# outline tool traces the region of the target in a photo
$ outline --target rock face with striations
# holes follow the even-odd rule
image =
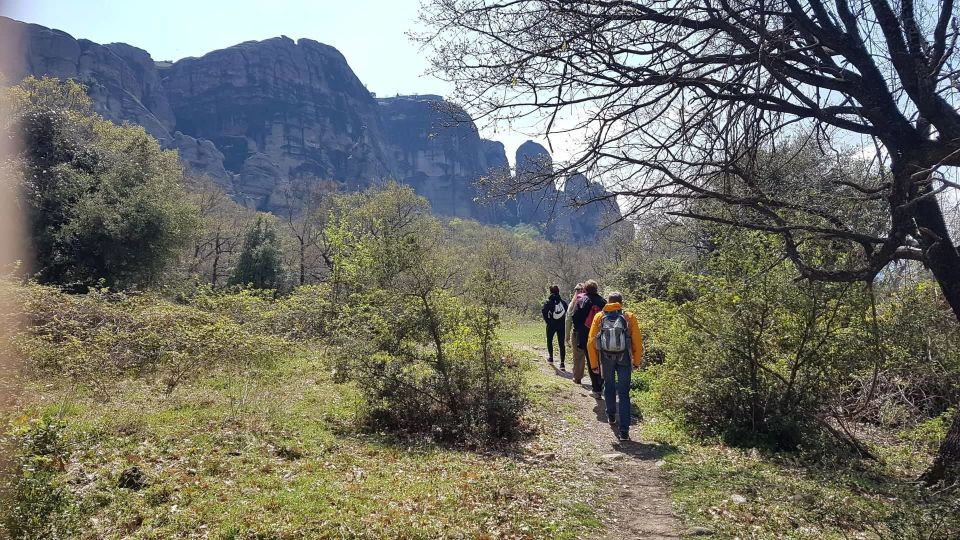
[[[575,174],[568,177],[563,187],[563,197],[565,201],[565,230],[559,236],[565,237],[579,241],[592,241],[596,239],[600,230],[623,216],[614,195],[605,189],[603,185],[598,182],[592,182],[582,174]]]
[[[174,127],[173,114],[149,55],[144,51],[125,44],[100,45],[87,40],[78,40],[64,32],[0,17],[0,32],[6,36],[15,36],[17,54],[11,56],[20,61],[7,68],[4,76],[14,83],[29,75],[74,79],[85,84],[93,101],[95,110],[111,121],[119,123],[124,121],[139,124],[163,143],[170,142],[170,130]]]
[[[0,34],[13,37],[21,61],[2,75],[13,84],[28,75],[76,79],[86,85],[96,110],[110,121],[140,124],[167,148],[175,149],[189,172],[209,177],[244,205],[262,210],[282,210],[288,203],[279,196],[283,183],[293,179],[336,182],[342,190],[362,189],[391,177],[409,185],[429,200],[435,212],[495,224],[532,224],[550,236],[590,242],[596,235],[598,216],[618,214],[615,202],[582,203],[605,198],[603,187],[579,175],[568,178],[562,191],[542,176],[554,172],[550,155],[541,145],[528,140],[516,152],[516,180],[539,183],[543,188],[502,203],[490,204],[475,181],[511,175],[503,144],[482,139],[470,115],[436,96],[402,96],[377,100],[369,93],[337,49],[308,39],[292,40],[286,37],[247,42],[195,58],[157,64],[146,51],[121,43],[102,45],[72,37],[64,32],[0,17]]]
[[[177,131],[173,135],[168,147],[177,151],[181,162],[187,171],[195,175],[206,176],[229,193],[234,193],[235,175],[227,171],[223,166],[224,156],[211,141],[192,137]]]
[[[226,169],[235,172],[249,169],[245,162],[257,153],[255,167],[262,168],[265,155],[284,178],[311,178],[340,181],[348,190],[363,187],[389,176],[391,169],[383,143],[384,136],[377,104],[335,48],[307,39],[295,42],[285,36],[258,42],[247,42],[195,58],[186,58],[163,70],[163,81],[177,120],[178,131],[213,141],[224,155]],[[242,174],[236,190],[246,194],[260,196],[259,207],[264,208],[273,187],[265,183],[270,177]]]
[[[502,144],[481,139],[476,125],[465,111],[444,101],[440,96],[423,95],[378,99],[397,180],[411,186],[430,201],[433,209],[442,214],[492,223],[502,223],[510,219],[510,214],[503,205],[485,204],[474,182],[479,178],[491,174],[509,172],[509,166]]]

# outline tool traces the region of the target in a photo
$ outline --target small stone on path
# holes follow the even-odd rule
[[[692,527],[687,531],[686,536],[708,536],[714,534],[713,530],[706,527]]]
[[[146,473],[136,466],[132,466],[122,472],[119,478],[118,487],[134,490],[140,490],[148,485],[148,479]]]
[[[625,454],[618,452],[613,452],[615,453],[610,453],[602,455],[600,459],[607,460],[617,460],[622,459],[625,455]]]
[[[730,497],[730,500],[734,503],[739,504],[743,504],[747,502],[747,498],[744,496],[739,494],[735,494]]]

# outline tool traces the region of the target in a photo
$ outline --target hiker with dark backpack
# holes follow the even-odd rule
[[[565,349],[564,328],[568,305],[560,296],[557,284],[550,287],[550,296],[544,304],[542,308],[542,314],[546,327],[548,355],[548,362],[552,364],[554,361],[553,348],[553,340],[555,334],[557,337],[560,356],[560,370],[565,370]]]
[[[606,302],[598,293],[598,283],[593,280],[589,280],[584,283],[584,293],[577,302],[571,317],[577,338],[577,346],[586,353],[589,332],[592,322],[605,306]],[[591,385],[594,398],[599,399],[603,388],[603,380],[600,375],[591,370],[589,373],[591,381]]]
[[[588,349],[591,371],[603,377],[605,387],[604,394],[608,422],[612,426],[619,424],[618,438],[622,441],[629,440],[629,430],[631,418],[630,389],[632,370],[640,367],[643,355],[642,335],[634,313],[623,312],[623,298],[619,292],[610,293],[602,314],[594,319],[588,337]]]

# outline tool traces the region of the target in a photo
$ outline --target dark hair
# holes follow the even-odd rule
[[[596,294],[598,290],[598,283],[592,279],[584,282],[584,288],[587,293]]]
[[[607,301],[611,303],[623,303],[623,297],[620,292],[614,291],[609,294]]]
[[[551,294],[559,294],[559,292],[560,290],[558,285],[553,285],[549,288]]]

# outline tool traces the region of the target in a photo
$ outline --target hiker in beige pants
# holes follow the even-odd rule
[[[573,306],[583,292],[583,283],[578,283],[574,290],[569,304],[570,308],[567,312],[565,323],[567,345],[573,352],[573,366],[572,375],[574,383],[579,385],[584,374],[585,370],[585,361],[586,351],[577,347],[577,340],[576,331],[573,327],[572,318]]]

